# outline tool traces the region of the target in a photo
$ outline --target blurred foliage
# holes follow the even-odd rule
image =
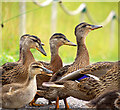
[[[27,2],[26,5],[26,11],[30,10],[34,10],[29,13],[26,14],[27,19],[26,22],[26,27],[27,33],[39,36],[39,37],[44,44],[45,44],[44,48],[46,51],[48,56],[46,57],[44,56],[36,50],[34,49],[31,50],[36,60],[50,61],[50,56],[49,39],[51,36],[51,8],[52,4],[46,7],[40,8],[36,5],[31,2]],[[110,40],[110,33],[111,35],[110,28],[110,23],[106,26],[101,29],[96,30],[89,33],[86,39],[86,44],[89,51],[90,57],[90,61],[92,62],[105,61],[114,61],[118,60],[118,24],[117,20],[115,20],[115,24],[114,47],[111,47]],[[19,17],[17,17],[13,19],[8,21],[9,22],[4,23],[4,28],[2,28],[2,53],[0,53],[0,58],[1,60],[0,65],[6,62],[17,61],[19,57],[19,37],[20,39],[19,32]],[[60,32],[66,35],[66,37],[71,41],[76,43],[76,39],[74,33],[75,26],[80,23],[80,14],[74,16],[70,16],[65,13],[64,12],[58,4],[57,10],[58,9],[57,23],[57,27],[56,32]],[[86,4],[89,12],[96,21],[100,22],[104,21],[111,11],[112,10],[114,10],[117,14],[118,12],[118,3],[116,2],[87,2]],[[2,20],[3,22],[8,19],[17,15],[20,14],[19,9],[19,3],[17,2],[6,2],[2,3]],[[60,55],[64,63],[69,63],[74,61],[76,54],[76,47],[66,46],[62,46],[59,50]],[[66,7],[70,10],[74,10],[82,3],[80,2],[63,2]],[[86,16],[84,21],[90,23],[90,22]],[[12,56],[13,57],[8,57],[8,56]]]

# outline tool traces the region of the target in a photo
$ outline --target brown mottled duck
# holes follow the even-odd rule
[[[75,60],[72,64],[68,65],[67,65],[62,68],[57,72],[54,74],[50,80],[51,82],[59,80],[60,78],[65,76],[70,73],[86,66],[89,65],[89,54],[85,44],[85,40],[88,33],[92,30],[94,30],[102,27],[103,26],[91,25],[87,23],[84,22],[79,24],[75,27],[75,33],[77,44],[77,54]]]
[[[88,103],[87,106],[91,108],[96,108],[96,110],[103,109],[116,110],[120,110],[120,91],[111,91],[109,92],[108,92],[104,94],[102,94]]]
[[[60,33],[55,33],[55,35],[54,33],[50,39],[50,45],[51,55],[51,59],[50,63],[42,62],[44,61],[38,61],[41,63],[47,68],[52,71],[53,71],[53,74],[58,71],[61,67],[63,67],[62,59],[60,57],[58,51],[60,46],[61,47],[63,45],[77,46],[77,45],[69,41],[65,36],[66,35],[64,35]],[[42,83],[46,81],[49,81],[50,79],[50,77],[44,76],[46,77],[42,76],[42,77],[39,75],[37,75],[37,85],[38,87],[42,86]]]
[[[50,45],[51,56],[51,60],[50,63],[42,62],[44,61],[38,61],[41,63],[48,69],[54,72],[53,73],[53,74],[58,71],[62,66],[63,68],[63,63],[61,58],[60,57],[58,52],[60,47],[63,45],[76,46],[77,46],[77,45],[68,40],[65,35],[64,35],[60,33],[56,33],[52,35],[49,41]],[[40,88],[41,88],[43,82],[45,82],[49,81],[51,77],[49,76],[44,75],[40,76],[42,75],[37,75],[37,87]],[[35,104],[35,102],[39,96],[37,93],[34,100],[33,98],[33,100],[30,104],[30,106],[40,106],[39,104]]]
[[[45,63],[47,62],[40,61],[45,67],[53,71],[54,73],[53,74],[57,72],[61,67],[63,67],[62,59],[60,57],[58,52],[60,47],[63,45],[76,46],[77,46],[77,45],[68,40],[65,35],[64,35],[60,33],[56,33],[51,36],[53,37],[51,37],[49,42],[50,46],[51,55],[51,59],[50,63]]]
[[[37,37],[33,35],[26,34],[24,35],[20,38],[20,56],[18,61],[16,62],[10,62],[6,63],[1,66],[0,71],[2,75],[0,79],[2,80],[2,85],[13,83],[22,83],[27,79],[28,75],[28,68],[30,63],[35,61],[35,60],[30,50],[31,48],[35,48],[36,49],[46,56],[46,52],[44,50],[42,46],[43,45],[38,37]]]
[[[59,78],[63,77],[68,74],[79,69],[84,67],[88,65],[89,65],[89,55],[88,51],[86,47],[85,40],[88,33],[92,30],[94,30],[102,27],[103,26],[91,25],[87,23],[84,22],[79,24],[75,27],[75,33],[77,44],[77,54],[75,60],[72,64],[68,65],[67,65],[62,68],[57,72],[53,75],[50,81],[52,82],[58,80],[59,80]]]
[[[15,83],[7,84],[1,87],[0,90],[1,91],[0,94],[0,98],[2,99],[0,103],[3,103],[1,104],[0,105],[2,105],[2,108],[8,108],[6,109],[10,108],[8,109],[13,108],[20,108],[24,106],[30,102],[34,97],[37,91],[36,75],[39,74],[52,75],[51,73],[53,72],[47,69],[40,63],[36,62],[32,62],[29,66],[28,71],[28,77],[25,83]],[[42,72],[43,71],[45,72]]]
[[[82,68],[80,72],[79,70],[77,75],[76,72],[71,73],[67,75],[68,77],[69,78],[64,77],[55,82],[45,82],[44,81],[43,86],[47,87],[51,87],[45,90],[46,94],[44,92],[44,97],[50,100],[55,100],[55,99],[58,95],[60,98],[65,100],[65,104],[67,108],[68,105],[65,99],[70,96],[72,96],[79,99],[87,101],[89,101],[101,95],[102,94],[109,92],[107,91],[119,90],[120,88],[120,61],[116,62],[111,62],[111,64],[107,62],[108,63],[102,62],[98,64],[100,65],[96,66],[93,64],[85,68],[86,69]],[[99,73],[103,74],[101,77],[97,78],[95,78],[88,75],[92,73],[93,74],[93,73],[95,74]],[[89,77],[82,79],[81,80],[81,76],[84,74],[88,76]],[[103,71],[103,67],[105,66],[106,68],[110,66],[110,69]],[[73,73],[75,73],[75,77],[74,78]],[[104,75],[102,72],[105,72]],[[87,69],[90,67],[91,69]],[[104,66],[103,65],[104,63]],[[93,65],[93,68],[92,66]],[[92,69],[92,72],[91,71]],[[71,76],[73,77],[70,77]],[[54,88],[51,88],[52,87]]]

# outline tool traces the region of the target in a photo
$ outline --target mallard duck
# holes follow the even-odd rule
[[[59,70],[57,70],[59,71],[55,73],[50,80],[52,82],[58,80],[60,78],[65,76],[70,73],[86,66],[89,65],[89,56],[88,51],[85,44],[85,40],[88,33],[92,30],[94,30],[102,27],[103,26],[91,25],[87,23],[84,22],[79,24],[75,27],[75,33],[77,44],[77,54],[75,60],[72,64],[64,66],[64,67]]]
[[[84,68],[82,68],[69,74],[65,76],[60,78],[59,81],[70,80],[72,79],[73,80],[77,78],[81,78],[79,80],[86,76],[87,77],[86,75],[88,74],[90,75],[88,76],[93,75],[99,78],[100,77],[104,75],[104,73],[105,75],[107,71],[113,67],[113,64],[114,66],[116,62],[96,62],[98,63],[94,63],[89,65]]]
[[[75,60],[72,64],[68,65],[67,65],[62,68],[57,72],[56,71],[55,75],[53,75],[50,81],[52,82],[57,80],[62,77],[63,77],[68,74],[79,69],[84,67],[88,65],[89,65],[89,54],[85,44],[85,40],[88,33],[92,30],[94,30],[102,27],[103,26],[91,25],[87,23],[84,22],[79,24],[75,27],[75,33],[77,44],[77,54]]]
[[[15,82],[19,83],[23,82],[27,79],[28,71],[28,67],[30,63],[35,61],[35,60],[30,50],[30,48],[35,48],[39,51],[46,56],[46,52],[44,50],[42,46],[43,45],[38,37],[37,37],[33,35],[26,34],[24,35],[20,38],[20,56],[18,61],[16,62],[10,62],[3,64],[0,68],[1,73],[2,71],[2,78],[1,76],[2,81],[2,85],[9,84],[14,82],[17,83]]]
[[[47,88],[45,92],[47,93],[43,95],[45,96],[44,97],[49,99],[50,100],[55,100],[57,96],[58,96],[65,101],[67,97],[72,96],[79,99],[87,101],[89,101],[97,97],[102,94],[112,90],[118,90],[120,87],[120,80],[119,82],[120,76],[120,61],[116,62],[111,62],[112,67],[108,70],[107,71],[105,75],[104,73],[101,77],[97,78],[96,78],[89,76],[89,72],[91,75],[91,70],[88,71],[88,67],[84,69],[83,67],[82,70],[83,71],[78,71],[78,74],[75,73],[76,76],[72,78],[70,75],[73,76],[73,73],[70,73],[68,76],[69,78],[64,77],[55,82],[44,82],[42,85],[46,87],[51,87],[49,88]],[[99,72],[103,72],[103,68],[101,68],[104,62],[103,63],[99,63],[98,68],[96,65],[95,67],[93,66],[94,69],[92,69],[93,73],[95,73],[95,71],[100,74]],[[81,74],[82,76],[84,71],[87,76],[87,77],[83,79],[81,79]],[[106,65],[104,64],[105,67],[110,66],[110,64],[106,63]],[[54,88],[51,88],[52,86]],[[93,65],[95,65],[94,63]],[[91,68],[91,65],[90,66]],[[67,103],[66,104],[67,106]]]
[[[96,108],[97,110],[102,109],[118,110],[120,109],[120,91],[111,91],[109,92],[108,92],[104,94],[103,94],[96,98],[91,101],[87,104],[86,105],[91,108]]]
[[[56,33],[52,35],[49,41],[51,54],[51,59],[50,63],[45,63],[47,62],[40,61],[45,67],[53,71],[53,74],[57,72],[63,65],[62,60],[60,57],[58,52],[60,47],[63,45],[76,46],[77,46],[77,45],[68,40],[65,35],[64,35],[60,33]]]
[[[40,63],[36,62],[32,62],[29,67],[28,72],[28,77],[25,83],[13,83],[4,85],[1,89],[0,87],[0,97],[2,100],[1,99],[2,103],[2,108],[20,108],[24,106],[30,102],[34,97],[37,91],[36,76],[38,74],[52,75],[51,73],[53,72],[47,69]],[[43,71],[45,72],[42,72]]]
[[[61,58],[60,57],[58,52],[59,48],[63,45],[76,46],[77,46],[77,45],[68,40],[65,35],[64,35],[60,33],[56,33],[52,35],[49,41],[50,45],[51,56],[51,60],[50,63],[42,62],[44,61],[38,61],[41,63],[48,69],[54,72],[53,73],[53,74],[58,71],[62,66],[63,68],[63,63]],[[40,76],[42,75],[37,75],[37,87],[40,88],[41,88],[43,82],[45,82],[49,81],[51,77],[44,75]],[[40,106],[39,104],[35,104],[35,102],[39,96],[40,95],[36,94],[37,96],[36,95],[34,100],[33,98],[33,100],[30,104],[30,106]]]
[[[63,45],[77,46],[77,45],[68,40],[65,36],[66,35],[64,35],[60,33],[55,33],[55,35],[54,33],[50,39],[50,45],[51,55],[51,59],[50,63],[42,62],[44,61],[38,61],[41,63],[47,68],[52,71],[53,71],[53,74],[58,71],[61,67],[63,67],[62,59],[60,57],[58,53],[59,47],[61,47]],[[37,86],[40,87],[41,87],[43,82],[51,80],[50,79],[50,77],[44,76],[46,77],[42,76],[42,77],[39,75],[37,75]]]

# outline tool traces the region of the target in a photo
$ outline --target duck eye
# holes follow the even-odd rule
[[[84,25],[82,27],[84,28],[88,25]]]
[[[60,37],[55,37],[59,39],[61,39],[59,38],[66,40],[66,38],[59,36]]]
[[[63,38],[60,36],[58,37],[54,37],[57,38]]]
[[[66,40],[66,38],[64,38],[62,39]]]

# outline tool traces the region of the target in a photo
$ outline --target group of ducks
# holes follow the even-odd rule
[[[96,109],[103,108],[120,109],[120,69],[119,71],[120,65],[120,61],[112,62],[99,62],[92,64],[89,63],[89,54],[85,44],[85,39],[88,33],[93,30],[103,27],[102,26],[92,25],[84,22],[77,25],[75,29],[75,33],[77,45],[68,40],[64,34],[58,33],[53,34],[50,40],[51,61],[48,63],[40,61],[35,61],[35,60],[30,50],[32,48],[36,49],[46,56],[47,55],[42,46],[45,46],[37,36],[27,34],[23,35],[20,39],[20,56],[18,62],[9,62],[4,64],[0,67],[1,79],[2,86],[0,88],[0,99],[0,104],[2,108],[20,108],[24,106],[29,103],[30,106],[40,106],[40,104],[36,104],[35,102],[38,98],[43,97],[49,100],[49,104],[51,104],[51,101],[56,101],[56,108],[59,108],[59,99],[63,99],[65,104],[65,108],[69,108],[66,98],[70,96],[87,101],[91,101],[87,105],[91,108],[98,108]],[[77,54],[75,60],[72,64],[64,66],[58,52],[59,48],[63,45],[77,46]]]

